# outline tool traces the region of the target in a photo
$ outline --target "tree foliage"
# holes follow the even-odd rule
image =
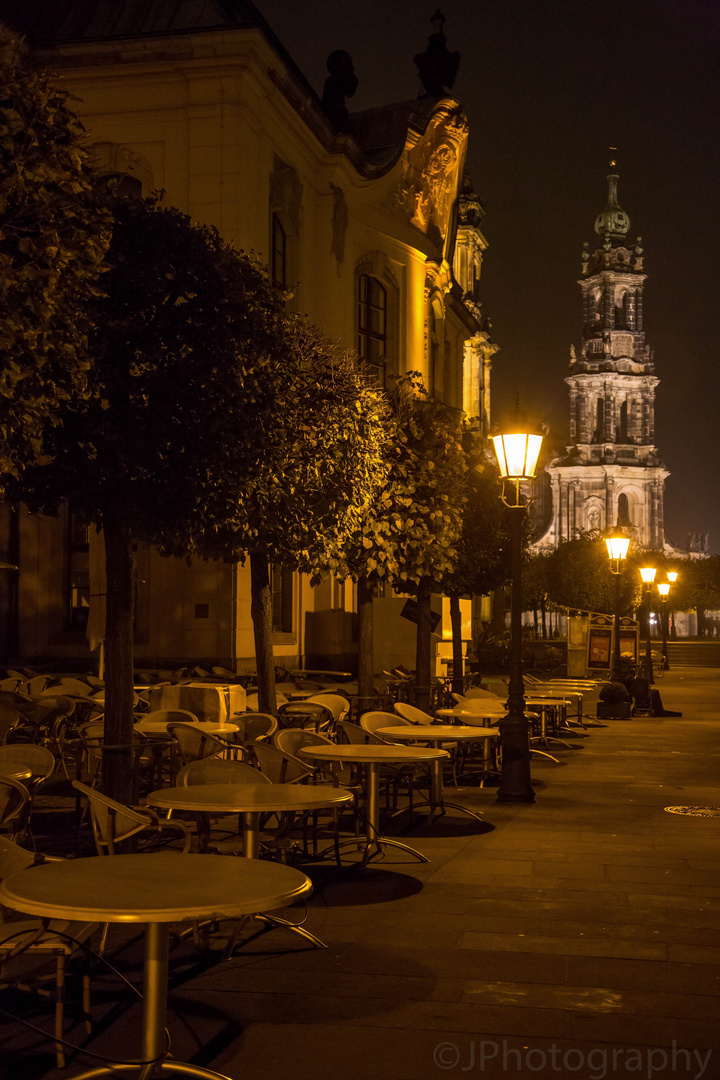
[[[215,229],[193,225],[185,215],[150,201],[120,200],[112,207],[115,219],[103,295],[95,300],[89,343],[95,363],[89,377],[93,396],[62,411],[62,424],[45,429],[45,463],[27,468],[15,483],[8,478],[10,493],[40,511],[54,510],[62,499],[105,533],[107,582],[106,741],[128,746],[132,729],[132,545],[141,541],[169,554],[221,554],[236,559],[244,550],[309,566],[334,547],[333,529],[360,510],[374,489],[378,471],[372,455],[382,441],[382,404],[322,336],[286,316],[282,301],[258,261],[225,244]],[[103,780],[113,797],[129,800],[132,777],[127,760]]]
[[[38,455],[45,423],[53,422],[56,408],[89,393],[87,379],[90,363],[87,342],[89,327],[87,303],[99,294],[98,278],[109,238],[110,218],[93,197],[93,181],[81,123],[68,106],[68,94],[54,86],[47,75],[31,72],[18,59],[12,44],[0,37],[0,356],[0,471],[12,473]]]
[[[609,614],[614,613],[614,594],[615,584],[602,534],[598,531],[584,532],[576,539],[561,542],[548,559],[547,570],[547,593],[550,601],[560,607]],[[621,614],[630,615],[637,604],[637,584],[633,575],[626,572],[621,575]]]
[[[463,484],[467,464],[462,444],[462,427],[457,414],[428,396],[415,372],[398,379],[389,396],[390,414],[384,451],[387,478],[381,492],[373,502],[367,504],[357,532],[345,543],[343,562],[337,569],[357,579],[362,577],[374,587],[389,583],[399,592],[413,593],[424,584],[430,586],[454,567],[462,523],[461,510],[467,496]]]

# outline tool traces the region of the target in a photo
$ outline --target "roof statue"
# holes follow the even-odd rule
[[[434,30],[428,39],[428,47],[424,53],[415,55],[414,59],[425,94],[432,97],[440,97],[447,96],[455,81],[460,61],[460,52],[449,52],[446,46],[446,38],[443,32],[445,18],[438,8],[430,20]]]
[[[352,59],[349,53],[343,50],[335,50],[327,57],[327,67],[329,75],[325,82],[322,100],[323,109],[338,131],[348,131],[350,126],[349,113],[345,105],[345,97],[351,97],[355,94],[358,84],[358,80],[355,74]]]

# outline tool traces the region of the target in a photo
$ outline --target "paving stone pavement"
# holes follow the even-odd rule
[[[307,869],[316,884],[305,925],[328,944],[325,950],[309,949],[282,929],[249,941],[228,961],[195,956],[187,945],[172,951],[169,1025],[174,1055],[239,1080],[414,1080],[578,1077],[582,1080],[720,1080],[719,992],[720,986],[720,819],[666,813],[667,806],[720,806],[720,669],[676,668],[657,680],[665,708],[682,711],[682,717],[643,717],[605,723],[557,754],[562,763],[534,760],[535,805],[498,804],[494,787],[463,786],[449,798],[484,814],[483,826],[454,812],[432,822],[418,812],[403,834],[431,859],[423,865],[392,849],[365,870],[314,865]],[[99,1025],[88,1047],[107,1056],[138,1054],[139,1005],[130,1007],[110,977],[98,980]],[[88,1059],[76,1057],[64,1072],[54,1069],[54,1057],[12,1023],[3,1026],[7,1080],[70,1080]],[[142,936],[133,927],[116,961],[136,982],[142,955]],[[78,1025],[68,1035],[84,1040]]]

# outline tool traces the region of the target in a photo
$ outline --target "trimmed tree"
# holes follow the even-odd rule
[[[61,411],[62,425],[46,427],[44,447],[49,460],[41,466],[26,468],[9,493],[38,511],[53,511],[62,500],[105,534],[107,580],[105,742],[118,750],[103,754],[103,789],[125,803],[133,797],[133,544],[144,543],[173,554],[194,552],[200,536],[221,529],[234,514],[263,455],[276,439],[277,387],[289,354],[294,335],[277,292],[259,263],[224,243],[215,229],[193,225],[185,215],[149,201],[121,200],[114,207],[115,222],[104,283],[106,294],[93,305],[90,347],[96,364],[91,375],[92,399]]]
[[[465,442],[467,461],[470,468],[466,481],[467,495],[462,512],[462,527],[456,550],[456,560],[451,570],[438,580],[437,588],[449,597],[452,634],[453,660],[452,690],[459,694],[463,693],[462,634],[460,600],[463,596],[487,595],[509,582],[511,574],[511,559],[503,505],[499,496],[499,471],[477,432],[469,431]]]
[[[359,663],[358,671],[359,713],[371,708],[374,696],[372,626],[373,600],[382,584],[390,583],[397,592],[415,595],[417,602],[416,699],[420,708],[430,708],[431,595],[433,582],[453,567],[460,533],[461,509],[466,495],[462,483],[466,470],[461,424],[456,414],[428,396],[417,373],[411,373],[399,379],[389,396],[392,428],[384,451],[389,476],[380,496],[369,506],[359,529],[345,547],[345,572],[358,581]]]
[[[16,56],[15,46],[0,35],[0,355],[0,472],[13,474],[39,454],[45,424],[54,422],[57,408],[88,394],[88,300],[98,297],[98,279],[110,233],[110,216],[96,203],[82,124],[67,105],[68,94],[54,86],[46,75],[29,71]]]
[[[243,561],[249,554],[251,574],[251,609],[255,638],[260,711],[276,712],[272,626],[271,563],[310,575],[312,584],[342,568],[347,537],[355,535],[388,474],[384,451],[388,437],[388,412],[385,396],[366,381],[351,354],[300,319],[289,320],[292,332],[282,359],[263,373],[273,385],[273,412],[266,439],[235,507],[224,525],[209,530],[197,540],[197,548],[203,555]]]

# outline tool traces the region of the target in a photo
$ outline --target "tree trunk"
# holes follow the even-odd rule
[[[102,761],[102,789],[109,796],[124,804],[131,804],[137,800],[137,781],[132,744],[134,725],[133,705],[134,701],[133,609],[134,603],[133,561],[131,532],[126,523],[107,517],[104,523],[106,561],[106,623],[105,708],[104,741]]]
[[[546,602],[545,597],[541,597],[541,614],[542,636],[543,641],[548,639],[547,625],[546,612]]]
[[[367,579],[363,577],[358,580],[357,598],[358,608],[358,688],[357,719],[375,707],[374,660],[373,593]]]
[[[417,609],[418,615],[416,645],[416,673],[415,686],[416,706],[423,711],[430,713],[431,709],[431,635],[431,596],[429,590],[420,586],[417,596]]]
[[[458,694],[462,694],[464,687],[463,656],[462,623],[460,604],[460,595],[454,592],[449,595],[452,638],[452,692]]]
[[[258,711],[275,715],[277,711],[274,656],[272,645],[272,598],[268,562],[267,557],[257,554],[250,555],[251,580],[251,614],[253,625],[258,686]]]

